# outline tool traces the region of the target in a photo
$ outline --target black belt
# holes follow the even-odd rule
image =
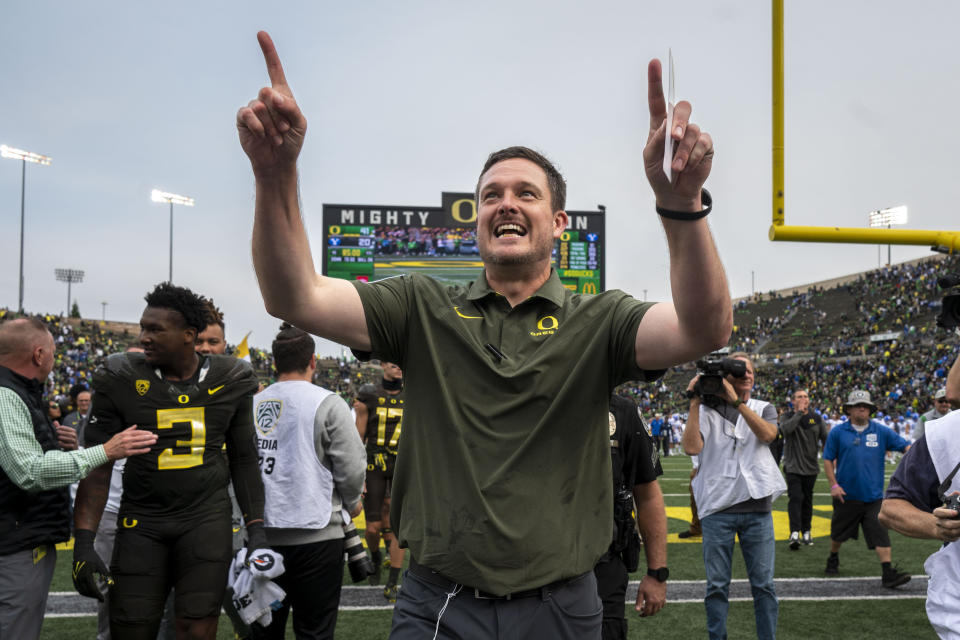
[[[445,590],[451,591],[459,585],[465,593],[470,593],[475,599],[504,600],[509,600],[532,597],[540,597],[546,599],[549,594],[578,579],[585,574],[555,581],[543,586],[515,592],[504,595],[499,595],[484,591],[480,589],[461,584],[417,562],[411,557],[408,569],[410,573],[430,583],[441,587]]]

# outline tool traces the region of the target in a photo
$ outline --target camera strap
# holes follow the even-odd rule
[[[946,502],[947,498],[946,493],[950,487],[954,478],[960,469],[960,461],[940,485],[938,489],[938,493],[942,501]]]

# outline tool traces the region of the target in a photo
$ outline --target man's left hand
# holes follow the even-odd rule
[[[725,378],[722,379],[725,394],[725,399],[728,404],[733,405],[739,398],[735,390],[730,382]]]
[[[655,615],[658,611],[664,607],[666,603],[666,582],[661,582],[650,576],[644,576],[638,588],[636,604],[635,609],[639,612],[641,617],[646,617]]]
[[[76,430],[70,427],[61,425],[58,422],[54,422],[54,426],[57,434],[57,438],[60,446],[64,451],[72,451],[78,449],[78,442]]]
[[[713,143],[710,136],[689,120],[692,108],[689,102],[681,101],[674,106],[673,131],[666,132],[667,103],[664,96],[660,61],[655,59],[648,64],[648,102],[650,117],[650,125],[647,142],[643,152],[644,165],[648,180],[655,193],[657,205],[670,210],[693,212],[699,211],[701,207],[701,189],[711,170],[713,154]],[[662,167],[665,144],[676,144],[671,170],[674,175],[673,182],[668,181]]]

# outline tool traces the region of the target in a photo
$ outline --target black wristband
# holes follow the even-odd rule
[[[698,212],[682,212],[665,209],[656,205],[656,212],[661,216],[670,219],[684,221],[694,221],[702,218],[708,215],[712,209],[712,197],[706,188],[701,188],[701,195],[702,204],[704,208]]]
[[[647,575],[662,583],[667,581],[669,577],[669,571],[667,567],[663,567],[656,569],[648,568]]]
[[[75,549],[85,547],[92,548],[94,541],[96,533],[93,531],[81,529],[76,529],[74,533]]]

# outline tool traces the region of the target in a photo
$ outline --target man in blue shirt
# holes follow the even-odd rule
[[[875,550],[882,567],[882,586],[890,588],[901,586],[910,580],[910,575],[891,566],[891,544],[887,529],[880,524],[878,518],[883,496],[885,455],[887,451],[907,451],[909,443],[891,429],[869,418],[877,407],[872,403],[869,391],[855,390],[850,393],[844,408],[849,420],[834,427],[829,433],[823,453],[824,469],[831,486],[830,492],[833,499],[833,514],[831,522],[831,547],[825,571],[829,575],[836,575],[839,571],[838,551],[845,540],[858,538],[858,530],[862,528],[867,547]]]
[[[669,427],[667,426],[662,414],[657,414],[650,424],[651,436],[652,434],[656,448],[662,448],[663,456],[669,456],[669,438],[668,431]]]

